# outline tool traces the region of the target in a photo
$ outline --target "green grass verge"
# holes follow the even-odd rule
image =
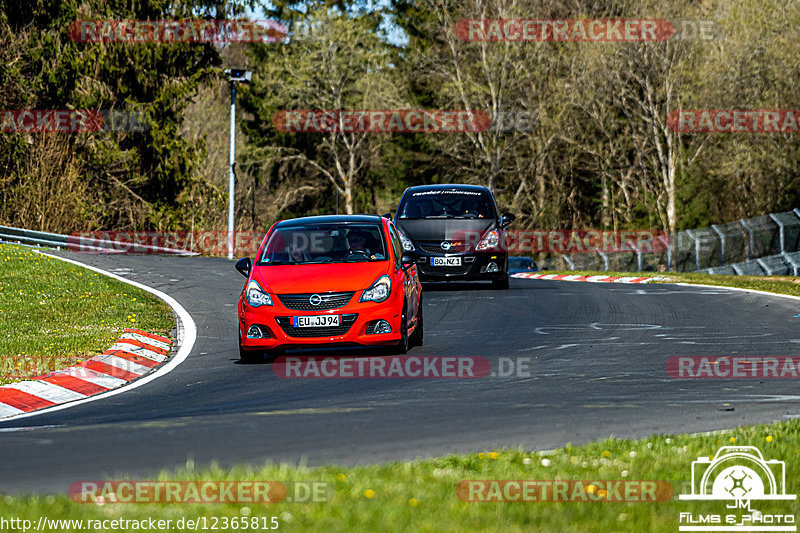
[[[677,494],[689,492],[692,462],[698,457],[714,455],[722,445],[754,445],[763,451],[765,458],[786,461],[786,493],[800,493],[800,420],[793,420],[697,435],[660,435],[638,440],[610,439],[580,446],[568,446],[547,452],[505,449],[431,459],[352,467],[310,467],[268,464],[261,468],[241,467],[224,469],[214,466],[197,469],[189,467],[173,472],[163,472],[156,478],[164,481],[187,480],[272,481],[328,484],[333,494],[330,500],[312,503],[234,504],[124,504],[109,500],[90,504],[75,503],[66,495],[0,496],[0,518],[23,518],[35,525],[41,516],[51,520],[83,520],[83,525],[59,523],[58,531],[85,531],[89,520],[142,520],[150,518],[171,520],[169,531],[193,530],[185,522],[178,528],[178,520],[205,518],[204,524],[222,529],[223,519],[259,519],[259,526],[276,516],[281,531],[414,531],[437,532],[488,531],[606,532],[631,531],[677,532],[681,512],[728,514],[736,511],[725,509],[724,503],[678,501]],[[625,503],[597,502],[545,503],[541,502],[475,503],[460,501],[455,490],[460,481],[477,479],[550,480],[662,480],[670,483],[676,492],[671,500],[659,503]],[[775,279],[732,277],[669,273],[670,277],[679,281],[748,288],[798,294],[793,278]],[[797,501],[752,505],[765,513],[795,514]]]
[[[175,527],[180,518],[193,519],[219,517],[277,518],[281,531],[415,531],[440,532],[487,531],[605,532],[628,531],[677,532],[680,512],[727,514],[724,503],[679,501],[676,495],[689,491],[691,464],[697,457],[714,455],[722,445],[753,445],[762,450],[766,459],[786,460],[787,492],[800,493],[800,421],[795,420],[701,435],[665,435],[639,440],[612,439],[580,446],[568,446],[548,452],[505,450],[389,464],[345,468],[332,466],[312,468],[268,464],[262,468],[236,468],[228,470],[213,467],[161,473],[157,480],[212,480],[267,481],[328,483],[334,496],[327,501],[313,503],[233,504],[171,504],[75,503],[65,495],[0,498],[2,517],[23,517],[36,523],[41,515],[50,519],[94,520],[121,519],[139,520],[151,517],[174,520],[170,532],[192,529]],[[566,503],[517,502],[492,502],[474,503],[461,501],[455,491],[460,481],[477,479],[520,480],[664,480],[674,487],[673,499],[659,503],[572,502]],[[764,512],[794,513],[797,501],[753,505]],[[79,531],[74,527],[61,526],[64,531]]]
[[[171,309],[163,302],[147,292],[89,270],[39,254],[29,248],[0,243],[0,321],[3,325],[0,335],[0,385],[66,367],[103,352],[116,340],[126,327],[136,327],[153,333],[166,334],[175,326]]]

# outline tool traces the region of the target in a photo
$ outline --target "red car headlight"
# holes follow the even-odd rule
[[[269,294],[264,291],[255,280],[251,280],[247,285],[246,298],[248,304],[253,307],[258,307],[264,305],[273,306],[272,300]]]
[[[391,280],[388,275],[382,275],[367,289],[363,293],[359,301],[364,302],[370,301],[379,303],[388,299],[391,292]]]

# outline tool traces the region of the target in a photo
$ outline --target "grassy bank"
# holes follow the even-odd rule
[[[174,526],[179,518],[191,519],[220,517],[277,518],[280,531],[419,531],[442,532],[484,531],[610,532],[623,531],[677,532],[680,512],[727,513],[723,503],[679,501],[677,495],[689,491],[691,464],[698,456],[713,456],[722,445],[751,445],[759,448],[766,458],[786,461],[787,492],[800,492],[800,421],[791,421],[702,435],[664,435],[638,440],[607,440],[582,446],[568,446],[549,452],[498,450],[417,461],[348,468],[337,467],[299,468],[282,465],[224,470],[219,468],[189,469],[159,475],[160,480],[247,480],[297,482],[328,484],[331,499],[314,503],[228,504],[116,504],[108,498],[101,504],[75,503],[65,495],[4,498],[0,517],[23,517],[36,523],[41,515],[51,519],[142,519],[150,517],[173,520],[171,531],[184,531],[191,528]],[[457,495],[456,488],[462,480],[554,480],[662,480],[671,483],[675,493],[670,501],[630,503],[598,501],[559,503],[527,502],[464,502]],[[756,506],[763,512],[796,512],[797,501]],[[79,530],[73,526],[60,526],[67,531]]]
[[[0,496],[0,518],[23,518],[35,526],[42,517],[52,520],[78,520],[82,523],[51,523],[50,529],[64,531],[87,531],[88,520],[144,520],[150,518],[173,521],[161,530],[176,531],[196,530],[184,521],[202,519],[205,526],[217,525],[217,529],[244,529],[239,521],[246,517],[249,530],[255,517],[261,530],[275,516],[279,531],[410,531],[443,532],[481,531],[606,532],[629,531],[678,532],[681,512],[733,514],[723,503],[679,501],[678,494],[690,492],[692,462],[698,458],[714,456],[722,446],[755,446],[763,452],[764,458],[786,461],[786,493],[800,493],[800,419],[792,420],[698,435],[659,435],[637,440],[609,439],[580,446],[567,446],[546,452],[517,449],[484,450],[478,453],[356,467],[323,466],[313,468],[268,464],[261,468],[241,467],[230,469],[188,466],[178,471],[160,473],[158,480],[279,481],[290,487],[292,483],[324,483],[331,498],[311,503],[137,504],[123,504],[108,496],[93,503],[75,503],[66,494],[23,496]],[[628,503],[597,501],[558,503],[536,502],[469,502],[461,500],[456,490],[462,480],[502,480],[659,480],[669,483],[675,492],[669,501]],[[793,278],[751,278],[669,273],[676,281],[738,287],[800,295]],[[798,501],[785,502],[753,502],[753,508],[765,513],[795,514]],[[236,528],[230,523],[236,517]]]
[[[3,325],[0,335],[0,384],[6,383],[68,366],[102,352],[115,341],[126,327],[136,327],[155,333],[166,334],[174,327],[174,321],[171,310],[165,303],[146,292],[89,270],[39,254],[29,248],[0,243],[0,321]]]

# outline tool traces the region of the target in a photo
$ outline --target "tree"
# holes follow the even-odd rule
[[[200,161],[203,146],[180,135],[182,112],[200,85],[214,77],[220,56],[212,43],[135,44],[74,42],[69,35],[70,25],[77,20],[221,18],[241,10],[241,5],[220,0],[169,2],[154,0],[137,2],[126,8],[111,0],[71,1],[36,0],[28,3],[4,2],[0,15],[0,41],[8,45],[3,52],[9,60],[0,65],[0,109],[112,109],[141,112],[152,118],[146,131],[101,132],[90,134],[4,134],[0,139],[0,164],[5,170],[3,220],[8,223],[56,231],[70,231],[109,227],[121,229],[165,228],[180,224],[182,217],[180,195]],[[31,190],[49,191],[38,196],[39,210],[26,209]],[[67,180],[50,180],[47,173],[62,164]],[[62,135],[57,140],[45,138],[49,135]]]
[[[305,20],[302,32],[294,32],[286,45],[279,47],[256,45],[250,46],[250,57],[258,74],[242,99],[244,108],[254,116],[245,126],[245,130],[258,149],[250,157],[270,161],[274,164],[299,163],[297,169],[312,173],[325,180],[342,199],[346,213],[354,213],[354,190],[367,173],[381,163],[377,156],[390,135],[365,131],[350,131],[343,127],[339,116],[339,127],[324,133],[283,133],[272,128],[275,113],[284,110],[357,110],[396,109],[403,103],[395,82],[391,63],[390,47],[375,34],[376,20],[371,15],[353,16],[323,6],[311,10]]]

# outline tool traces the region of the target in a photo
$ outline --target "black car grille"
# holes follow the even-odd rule
[[[442,241],[421,241],[417,243],[422,250],[428,253],[462,253],[468,250],[468,244],[461,242],[450,242],[451,246],[448,250],[444,250],[441,246]]]
[[[277,295],[282,304],[289,309],[305,311],[326,310],[335,309],[345,306],[353,296],[355,292],[330,292],[328,293],[319,293],[321,300],[320,305],[314,305],[310,303],[310,297],[315,293],[301,294],[282,294]]]
[[[321,337],[328,337],[344,335],[350,329],[357,319],[358,314],[346,314],[341,316],[340,326],[316,327],[293,327],[291,317],[278,317],[275,319],[287,336],[300,338]]]
[[[418,267],[421,273],[434,275],[437,274],[457,275],[462,274],[467,274],[470,270],[473,264],[472,262],[462,264],[461,266],[444,266],[434,267],[427,263],[418,263]]]

